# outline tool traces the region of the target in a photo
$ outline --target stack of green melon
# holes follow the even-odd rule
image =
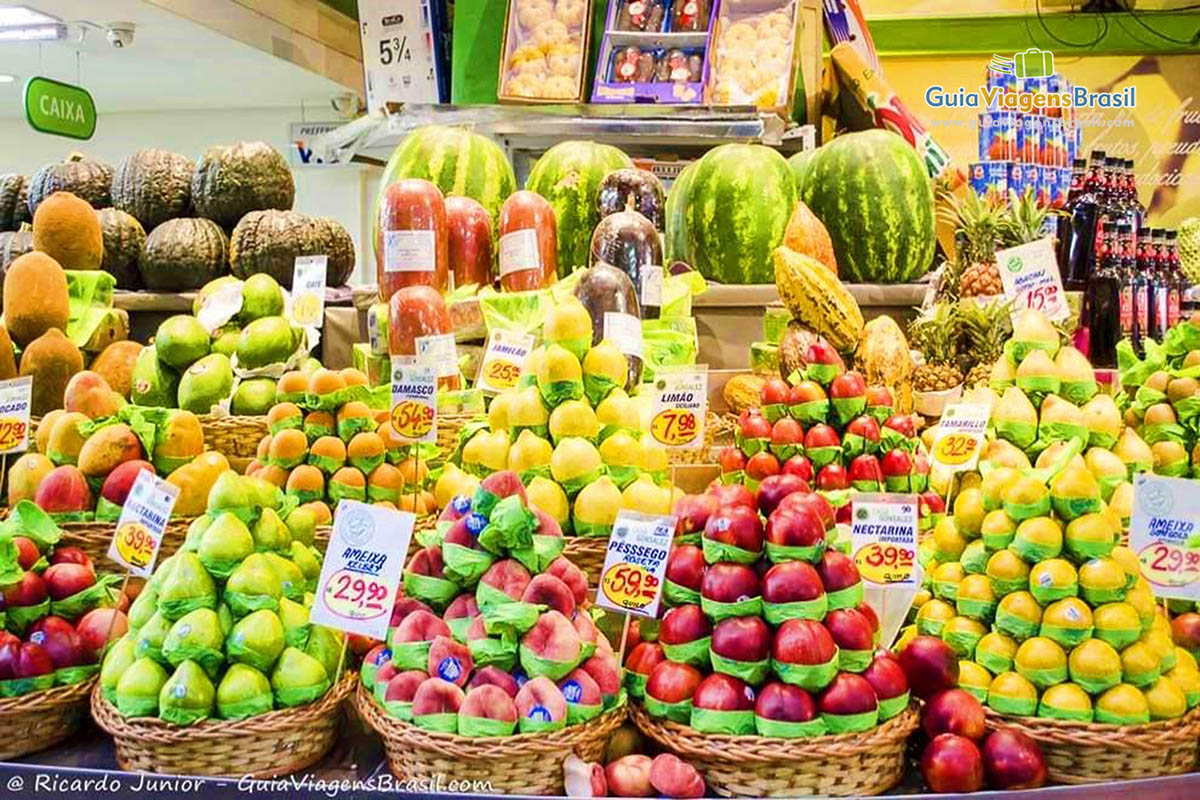
[[[344,642],[340,633],[310,623],[309,614],[320,569],[320,553],[312,545],[316,518],[295,508],[275,485],[229,471],[220,475],[209,494],[208,513],[193,522],[180,551],[161,562],[129,611],[130,630],[107,652],[101,669],[100,686],[103,697],[126,717],[156,717],[176,725],[190,725],[208,718],[239,719],[317,701],[337,680]]]

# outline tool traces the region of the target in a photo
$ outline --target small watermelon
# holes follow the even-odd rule
[[[816,152],[816,149],[800,151],[787,159],[792,171],[798,198],[802,194],[806,177],[811,166],[812,160]]]
[[[538,193],[550,203],[556,213],[559,275],[564,277],[576,267],[588,265],[588,254],[593,232],[600,219],[598,196],[601,182],[613,170],[633,167],[630,157],[615,147],[587,141],[564,141],[553,146],[542,155],[531,169],[525,188]]]
[[[829,231],[841,278],[854,283],[905,283],[918,279],[931,267],[936,243],[933,190],[927,171],[913,149],[899,135],[881,129],[841,135],[815,151],[805,177],[801,198]]]

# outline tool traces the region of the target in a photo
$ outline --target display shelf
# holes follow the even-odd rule
[[[313,139],[313,150],[328,163],[361,162],[383,164],[406,133],[427,124],[459,125],[504,140],[511,150],[533,151],[542,150],[563,139],[588,139],[626,147],[658,151],[709,147],[728,142],[761,143],[792,151],[815,148],[815,128],[811,125],[797,126],[774,114],[763,114],[752,108],[722,110],[654,105],[605,106],[601,105],[559,105],[537,106],[494,105],[466,106],[409,104],[389,114],[368,115]]]

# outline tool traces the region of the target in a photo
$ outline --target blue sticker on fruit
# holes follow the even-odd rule
[[[469,497],[465,495],[457,495],[451,501],[450,506],[453,511],[461,515],[465,515],[471,508],[471,501]]]
[[[561,688],[563,695],[567,702],[572,703],[578,703],[582,696],[582,687],[576,680],[569,680]]]
[[[550,712],[544,707],[539,705],[531,708],[527,716],[528,719],[534,720],[540,722],[550,722],[552,718]]]
[[[376,666],[381,666],[389,661],[392,656],[391,650],[386,648],[377,652],[371,662]]]
[[[455,683],[462,675],[462,664],[456,657],[448,656],[439,663],[436,671],[438,676],[448,682]]]
[[[478,513],[471,513],[466,518],[466,527],[471,534],[477,537],[489,523],[488,518]]]

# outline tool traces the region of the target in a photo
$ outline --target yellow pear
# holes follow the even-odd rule
[[[1081,407],[1083,422],[1089,432],[1089,443],[1095,446],[1110,448],[1114,446],[1122,428],[1122,417],[1111,395],[1100,393],[1095,395]]]

